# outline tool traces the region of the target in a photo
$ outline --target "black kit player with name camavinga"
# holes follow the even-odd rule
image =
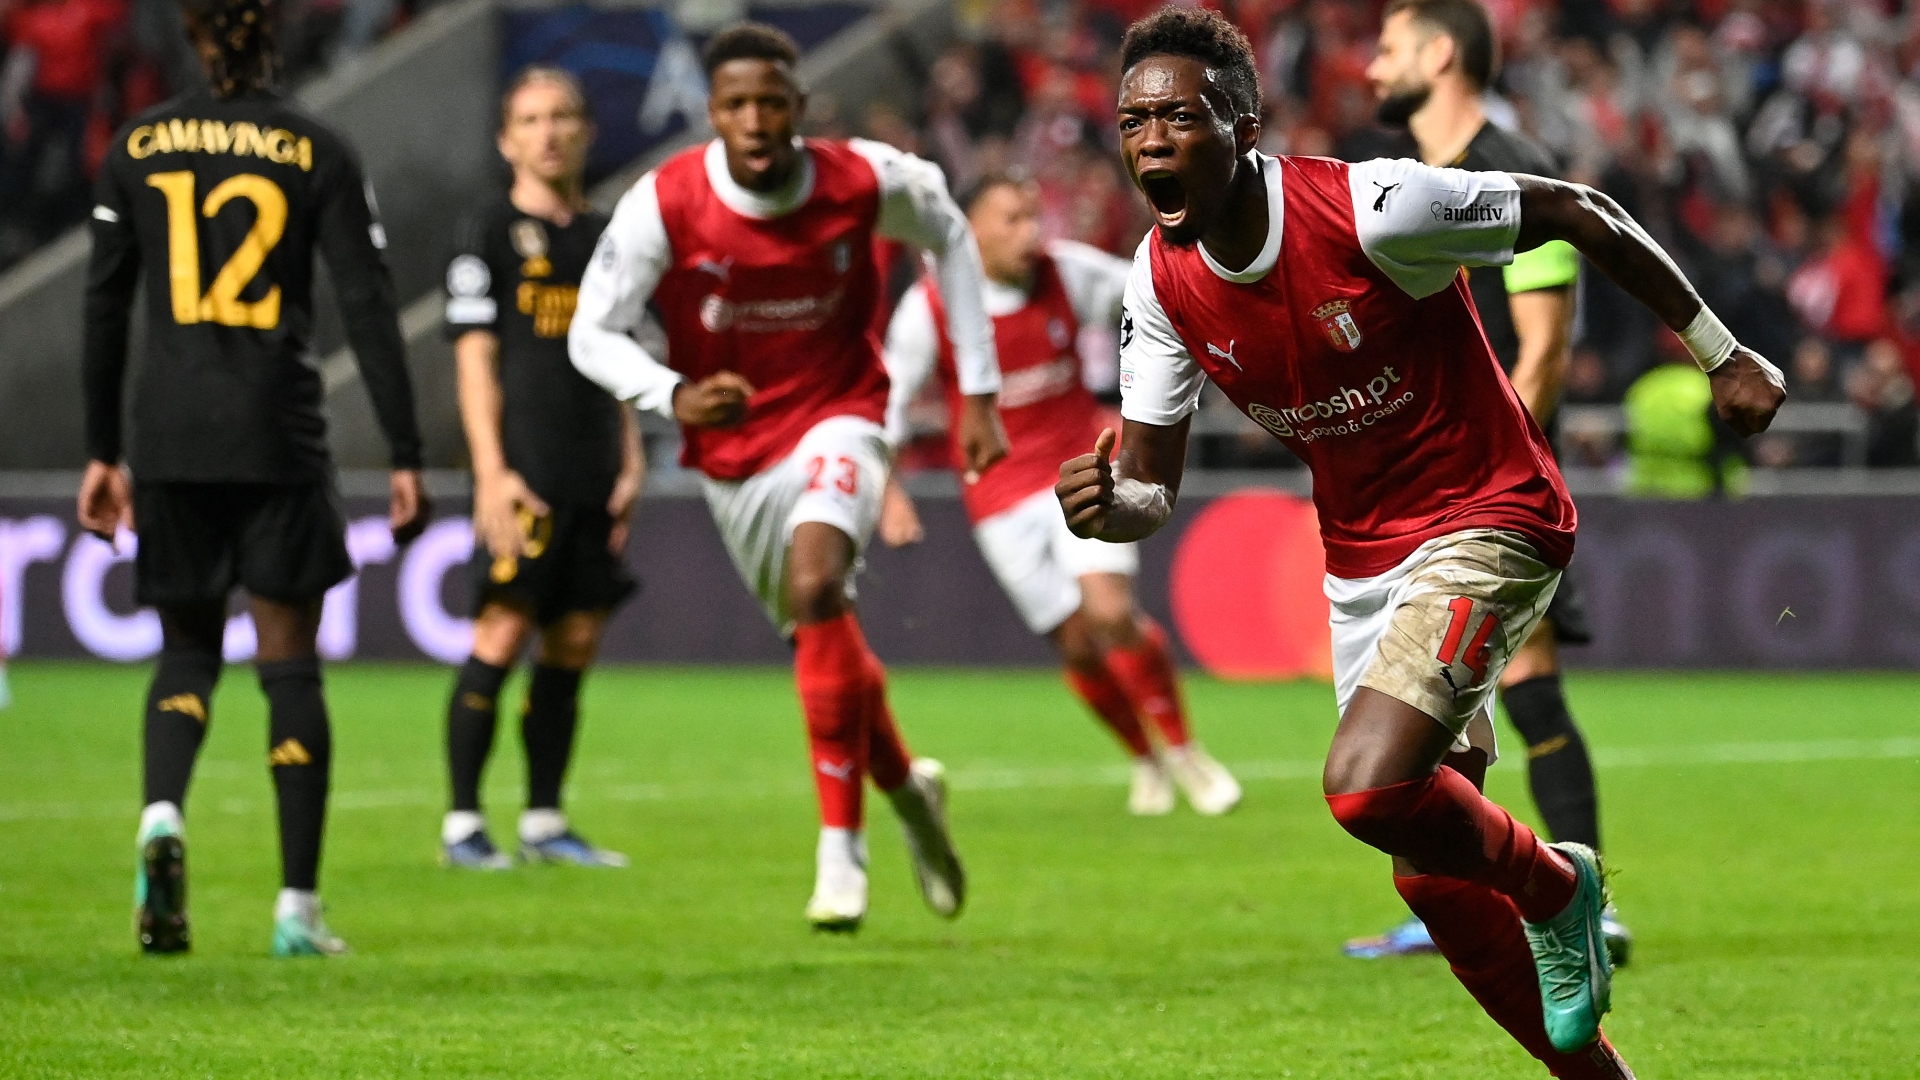
[[[254,659],[270,713],[267,755],[276,790],[284,880],[274,908],[271,952],[278,956],[324,955],[345,949],[323,922],[316,888],[330,776],[331,740],[316,643],[324,596],[353,572],[322,414],[323,380],[312,357],[315,252],[327,263],[347,336],[392,455],[390,526],[398,544],[418,536],[431,514],[421,481],[422,450],[397,312],[371,192],[350,146],[276,89],[269,0],[182,0],[181,14],[211,84],[146,111],[116,133],[98,177],[85,312],[84,380],[89,463],[77,502],[80,525],[110,542],[129,529],[136,534],[135,599],[159,610],[164,642],[144,711],[144,809],[137,838],[136,922],[143,949],[171,953],[188,948],[182,808],[221,667],[229,593],[245,588],[258,641]],[[147,312],[143,358],[125,407],[129,332],[136,292],[144,277]]]

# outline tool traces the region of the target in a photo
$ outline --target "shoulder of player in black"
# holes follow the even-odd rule
[[[1488,120],[1469,144],[1460,166],[1472,170],[1513,172],[1553,177],[1558,176],[1558,165],[1550,152],[1525,134],[1507,129]]]

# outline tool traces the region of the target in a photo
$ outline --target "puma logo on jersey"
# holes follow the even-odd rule
[[[1477,203],[1471,203],[1463,207],[1448,207],[1436,199],[1430,205],[1430,213],[1436,221],[1457,222],[1487,222],[1503,220],[1506,207],[1501,206],[1484,206]]]
[[[722,260],[702,259],[696,264],[696,270],[714,275],[723,282],[730,282],[730,270],[734,260],[732,256],[728,256]]]
[[[1385,185],[1373,180],[1373,185],[1380,190],[1378,196],[1372,206],[1373,212],[1384,212],[1384,205],[1389,194],[1403,184],[1397,183],[1390,185]]]
[[[838,780],[847,780],[851,775],[854,763],[850,760],[836,765],[828,762],[822,761],[816,763],[816,769],[821,773]]]
[[[1206,344],[1209,354],[1217,358],[1222,359],[1231,364],[1238,370],[1244,370],[1238,363],[1233,354],[1237,343],[1236,339],[1230,341],[1225,351],[1210,342]]]

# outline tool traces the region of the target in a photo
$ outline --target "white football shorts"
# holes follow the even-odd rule
[[[1005,510],[985,518],[974,527],[974,537],[988,565],[1032,633],[1046,635],[1061,625],[1083,602],[1078,578],[1088,574],[1105,573],[1135,576],[1140,565],[1137,550],[1134,544],[1114,544],[1078,537],[1069,530],[1053,489],[1042,489]]]
[[[1481,748],[1491,761],[1498,755],[1492,719],[1495,688],[1512,653],[1527,640],[1544,615],[1558,585],[1562,572],[1541,561],[1536,550],[1521,536],[1500,530],[1473,529],[1429,540],[1390,571],[1370,578],[1348,579],[1328,575],[1323,585],[1329,601],[1336,698],[1342,716],[1356,691],[1363,686],[1385,693],[1434,717],[1455,735],[1454,751]]]
[[[704,480],[704,495],[728,552],[747,587],[756,595],[774,626],[784,635],[790,635],[795,624],[786,607],[785,582],[788,552],[796,528],[807,521],[832,525],[854,540],[857,552],[863,552],[878,521],[891,458],[882,426],[854,415],[826,418],[810,429],[786,459],[742,481]],[[858,557],[848,580],[848,599],[853,599],[853,577],[861,568]]]

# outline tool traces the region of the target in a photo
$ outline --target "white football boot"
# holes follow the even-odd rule
[[[907,781],[888,795],[900,818],[920,891],[928,907],[943,918],[956,918],[965,902],[966,883],[964,869],[949,833],[946,808],[946,784],[943,764],[930,758],[913,759]]]
[[[863,831],[823,827],[818,841],[816,855],[816,885],[805,910],[806,917],[816,930],[840,933],[856,932],[863,920],[868,906],[867,850]]]
[[[1128,805],[1129,812],[1137,816],[1163,816],[1175,810],[1176,794],[1172,779],[1158,755],[1151,753],[1134,759]]]
[[[1217,816],[1226,814],[1238,805],[1242,796],[1241,787],[1228,770],[1208,754],[1196,741],[1181,747],[1167,747],[1164,752],[1165,761],[1174,781],[1195,811],[1203,816]]]

